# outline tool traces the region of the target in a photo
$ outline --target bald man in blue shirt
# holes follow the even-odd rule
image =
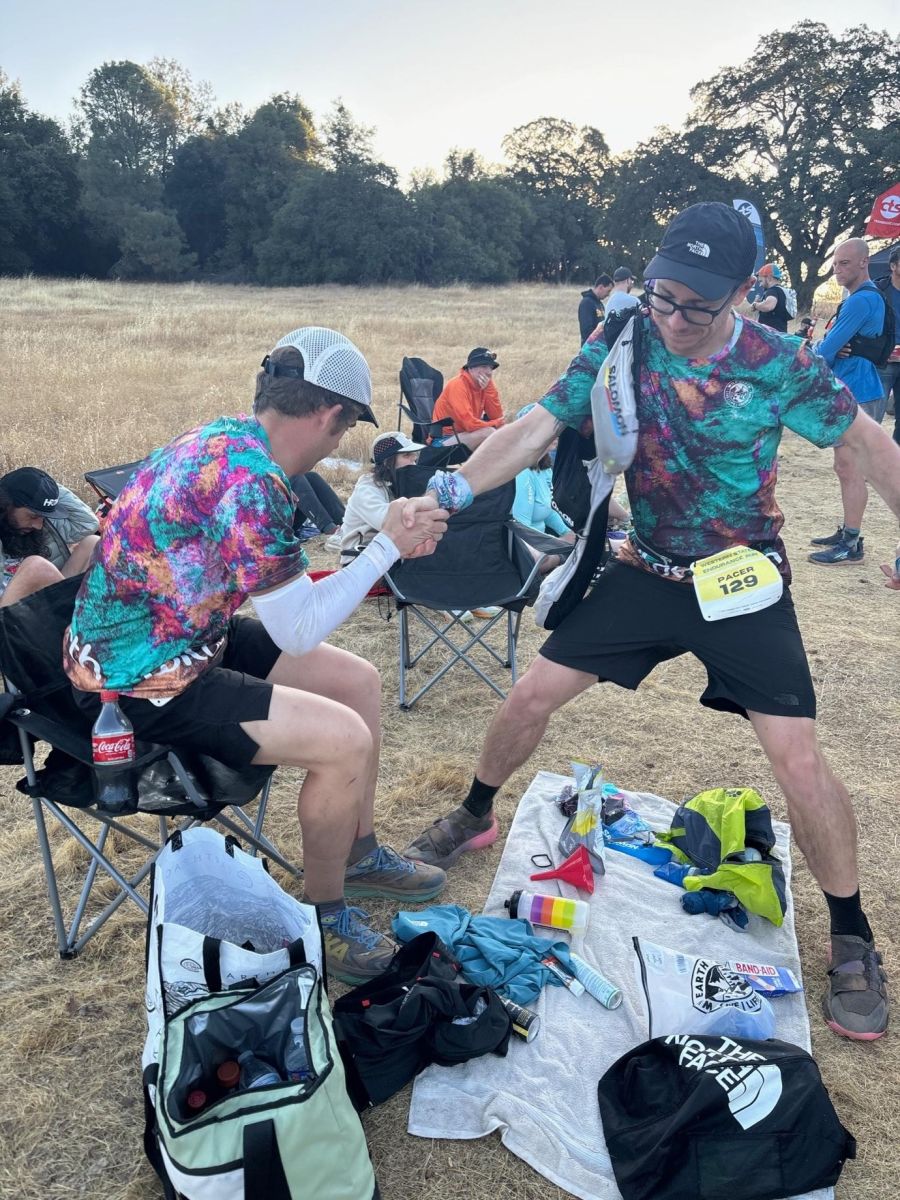
[[[883,330],[885,301],[868,276],[868,245],[862,238],[851,238],[836,247],[833,263],[834,279],[849,292],[832,327],[815,349],[832,368],[836,377],[846,384],[856,399],[860,409],[880,424],[885,412],[886,398],[878,370],[873,362],[859,355],[846,352],[851,339],[858,334],[868,337],[878,337]],[[810,561],[822,565],[840,565],[860,563],[864,557],[863,539],[860,532],[868,495],[866,480],[859,470],[854,453],[840,441],[834,448],[834,468],[840,484],[843,513],[842,524],[834,534],[812,539],[812,545],[823,548],[808,555]]]

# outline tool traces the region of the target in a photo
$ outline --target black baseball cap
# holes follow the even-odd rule
[[[644,281],[658,279],[671,280],[684,284],[706,300],[722,299],[753,273],[756,255],[756,242],[753,229],[747,218],[730,206],[720,202],[703,202],[691,206],[681,212],[671,221],[664,234],[657,253],[644,271]]]
[[[469,354],[464,368],[469,369],[479,366],[486,366],[496,369],[500,366],[495,353],[484,347],[475,347]]]
[[[613,277],[614,282],[620,282],[635,278],[634,274],[628,267],[620,267],[615,270]]]
[[[59,495],[59,487],[55,480],[43,470],[33,467],[23,467],[8,473],[0,479],[0,488],[9,498],[12,506],[26,508],[41,516],[52,515],[58,503]]]

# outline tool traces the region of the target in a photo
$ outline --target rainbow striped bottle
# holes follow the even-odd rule
[[[586,902],[547,894],[532,893],[517,889],[504,904],[511,918],[522,918],[536,925],[545,926],[569,931],[574,938],[581,937],[587,928],[589,917],[589,907]]]

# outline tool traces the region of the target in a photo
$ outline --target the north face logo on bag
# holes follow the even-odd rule
[[[727,1094],[729,1111],[745,1131],[773,1112],[782,1094],[782,1076],[778,1066],[764,1061],[763,1055],[747,1049],[732,1039],[723,1036],[719,1046],[715,1048],[687,1036],[673,1036],[665,1039],[665,1043],[683,1046],[678,1060],[680,1066],[702,1072],[713,1077]]]

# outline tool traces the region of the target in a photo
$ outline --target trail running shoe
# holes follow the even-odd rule
[[[814,546],[832,546],[840,544],[843,540],[843,526],[839,526],[835,533],[820,537],[811,539],[810,544]]]
[[[888,1026],[889,1006],[886,984],[886,975],[882,967],[882,956],[874,949],[874,942],[850,935],[831,935],[831,966],[828,972],[829,980],[828,989],[823,998],[823,1009],[827,1025],[836,1033],[854,1040],[876,1040],[884,1034]]]
[[[442,869],[421,861],[413,861],[399,854],[389,846],[381,845],[345,871],[344,894],[349,897],[377,897],[416,902],[431,900],[442,891],[446,883],[446,875]]]
[[[488,817],[480,819],[473,816],[461,807],[436,821],[408,846],[404,852],[408,858],[445,869],[452,865],[463,853],[485,848],[496,840],[499,832],[496,816],[492,811]]]
[[[855,544],[842,538],[838,544],[831,545],[826,549],[808,555],[809,561],[821,565],[851,565],[861,563],[864,559],[864,539],[860,535]]]
[[[383,973],[389,966],[398,948],[392,940],[365,925],[368,914],[356,907],[345,907],[337,913],[322,917],[321,921],[324,943],[326,964],[329,975],[345,983],[354,984],[365,982]]]

